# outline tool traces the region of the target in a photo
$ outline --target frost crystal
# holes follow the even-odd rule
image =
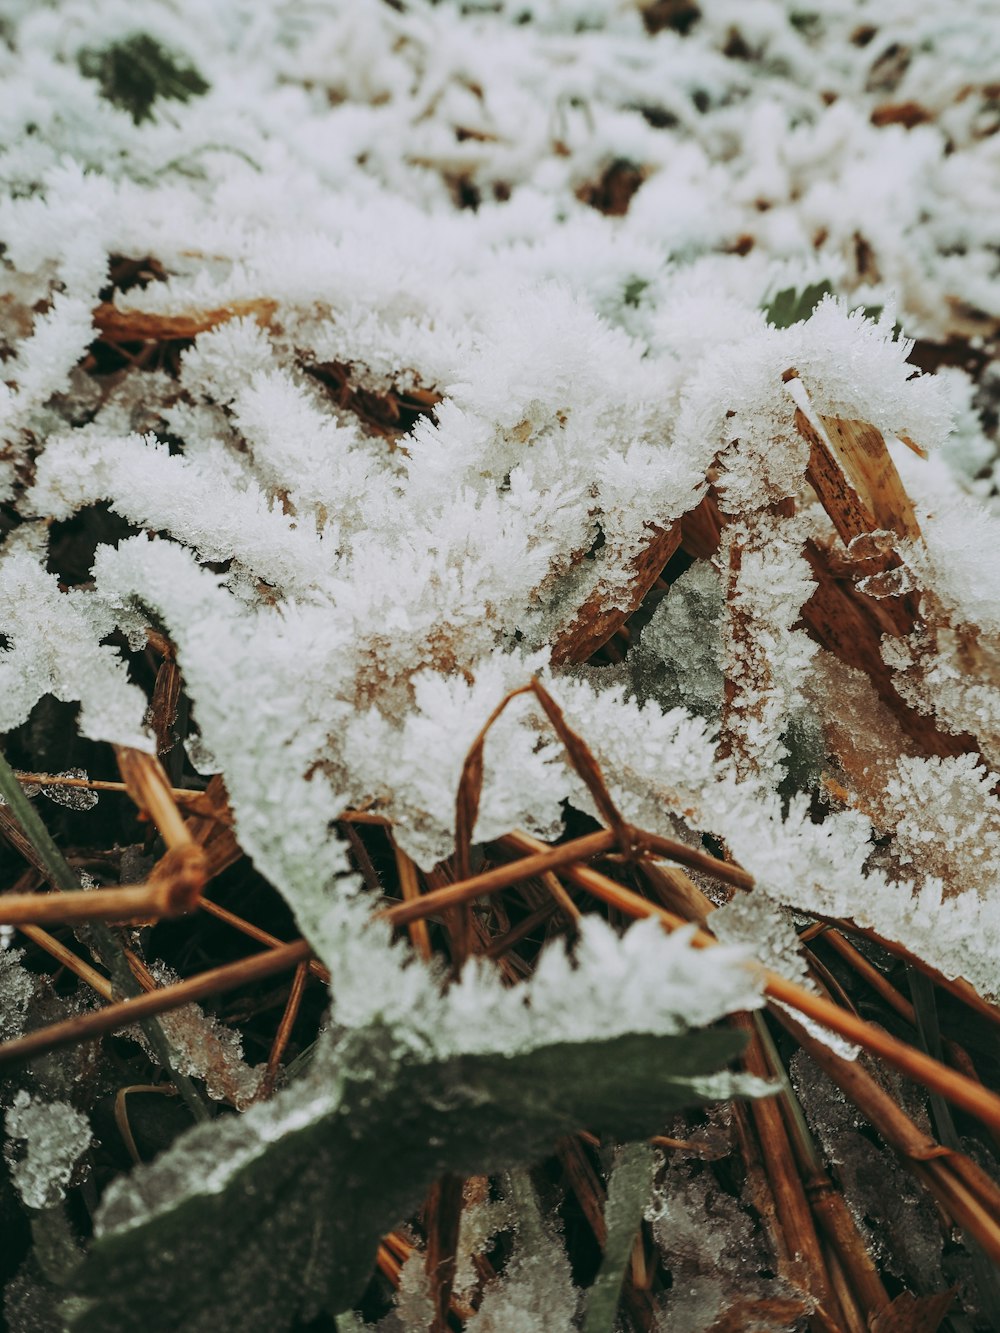
[[[144,696],[126,662],[151,632],[171,639],[198,730],[183,745],[197,770],[224,775],[240,844],[283,894],[320,953],[340,957],[332,921],[352,879],[335,820],[349,806],[383,813],[400,847],[427,869],[453,851],[455,792],[469,745],[504,694],[538,673],[591,746],[627,819],[666,835],[722,841],[775,906],[855,919],[989,993],[1000,993],[1000,916],[988,888],[995,869],[995,800],[977,774],[1000,769],[1000,631],[994,373],[914,374],[913,356],[966,339],[980,362],[1000,309],[993,224],[999,209],[989,72],[1000,51],[986,0],[945,19],[936,4],[829,6],[805,17],[776,1],[701,4],[690,32],[653,31],[667,6],[615,2],[271,6],[248,22],[242,1],[144,0],[140,21],[117,0],[16,6],[4,33],[0,171],[4,381],[0,388],[0,494],[12,526],[0,552],[0,732],[21,727],[44,695],[77,704],[83,736],[153,750]],[[490,731],[476,841],[520,827],[548,840],[590,799],[534,703],[520,699]],[[824,507],[803,422],[826,431],[863,424],[912,497],[913,525],[867,527],[871,561]],[[107,509],[117,529],[70,582],[58,569],[58,531]],[[587,666],[589,639],[638,609],[602,666]],[[844,628],[844,606],[866,606],[872,643]],[[588,935],[588,968],[607,961]],[[660,944],[640,932],[644,960]]]
[[[241,1111],[251,1104],[260,1087],[265,1066],[250,1067],[244,1062],[242,1040],[236,1030],[205,1014],[197,1004],[190,1004],[162,1016],[160,1023],[170,1048],[172,1067],[180,1073],[202,1079],[208,1093],[214,1099],[227,1101]],[[178,977],[162,963],[153,963],[150,970],[160,985],[176,983]]]
[[[11,1039],[22,1034],[25,1019],[36,990],[36,980],[22,964],[25,951],[4,946],[0,953],[0,1031],[5,1039]]]
[[[65,1102],[33,1100],[23,1088],[16,1095],[4,1118],[8,1140],[5,1151],[13,1182],[26,1206],[35,1210],[51,1207],[64,1198],[64,1188],[69,1183],[78,1159],[93,1141],[87,1117]]]
[[[554,1233],[541,1214],[527,1175],[520,1173],[513,1178],[512,1191],[517,1201],[515,1251],[503,1276],[487,1287],[478,1311],[467,1326],[472,1333],[499,1333],[516,1328],[530,1333],[572,1333],[579,1295],[572,1283],[570,1265],[562,1238]]]

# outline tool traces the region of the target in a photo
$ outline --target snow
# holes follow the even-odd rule
[[[247,5],[244,0],[12,0],[0,40],[0,507],[0,734],[22,726],[45,695],[76,704],[82,737],[153,751],[145,698],[127,664],[152,628],[170,637],[197,726],[184,748],[200,774],[223,773],[240,845],[281,893],[332,977],[330,1022],[340,1030],[380,1025],[424,1059],[692,1029],[763,1002],[752,958],[803,984],[807,977],[791,913],[851,919],[996,997],[1000,951],[1000,451],[997,447],[1000,200],[999,24],[994,0],[831,0],[806,14],[788,0],[705,0],[683,35],[644,0],[363,0]],[[757,880],[710,917],[721,944],[707,952],[645,920],[620,932],[586,914],[572,949],[550,944],[529,981],[507,989],[490,963],[474,960],[450,984],[372,917],[335,826],[345,808],[373,810],[391,822],[396,844],[427,870],[454,851],[455,797],[468,749],[501,699],[537,676],[587,743],[625,820],[700,848],[709,837]],[[662,1328],[723,1321],[750,1263],[771,1270],[742,1208],[697,1161],[665,1162],[646,1218],[675,1280],[657,1310]],[[476,842],[520,828],[548,842],[563,833],[566,806],[599,814],[534,698],[508,707],[487,737]],[[505,1277],[487,1290],[469,1329],[570,1327],[579,1310],[562,1241],[513,1180],[505,1197],[465,1210],[458,1285],[472,1284],[472,1254],[500,1229],[517,1232]],[[842,542],[813,490],[797,408],[811,421],[864,421],[885,440],[920,529]],[[552,664],[552,648],[590,598],[625,612],[649,536],[687,519],[709,494],[722,519],[721,544],[654,590],[617,665]],[[6,1115],[13,1182],[32,1209],[57,1203],[91,1137],[79,1111],[18,1092]],[[164,1019],[182,1071],[205,1078],[210,1095],[244,1108],[259,1088],[234,1032],[192,1007]],[[251,1105],[234,1159],[162,1167],[163,1198],[222,1189],[249,1155],[337,1101],[336,1070],[314,1104]],[[851,597],[870,598],[880,638],[867,675],[806,629],[819,552]],[[101,77],[111,41],[150,41],[194,74],[193,97],[159,96],[140,114],[110,97]],[[833,1107],[816,1129],[860,1214],[892,1222],[896,1176],[867,1180],[871,1144]],[[86,582],[63,582],[51,533],[101,503],[138,532],[98,548]],[[19,1035],[37,991],[18,951],[0,949],[0,1026]],[[422,1254],[406,1262],[395,1326],[428,1322]],[[829,291],[786,328],[767,311],[780,292]],[[937,1272],[940,1247],[926,1215],[907,1254]],[[147,1207],[121,1182],[110,1187],[109,1227]],[[912,359],[958,346],[969,357],[921,376]],[[146,261],[149,280],[114,286],[116,258]],[[95,794],[41,785],[47,798],[84,811]],[[780,1282],[760,1281],[761,1300],[788,1296]],[[750,1086],[723,1074],[717,1096]]]
[[[988,374],[914,375],[911,339],[980,338],[1000,315],[995,220],[1000,214],[988,79],[1000,32],[984,0],[945,20],[934,3],[830,5],[805,21],[777,0],[707,0],[686,36],[623,0],[570,3],[242,6],[63,0],[53,7],[14,6],[1,56],[0,232],[6,349],[0,491],[22,521],[0,551],[0,730],[20,726],[44,693],[79,702],[83,735],[151,749],[143,699],[111,637],[120,630],[134,649],[152,624],[172,638],[200,732],[189,743],[199,768],[224,772],[241,844],[284,894],[321,954],[334,951],[324,922],[351,886],[347,859],[332,825],[345,806],[375,808],[393,821],[399,845],[426,868],[452,851],[455,790],[467,747],[502,696],[538,673],[595,752],[626,817],[664,834],[723,839],[775,906],[850,916],[993,993],[999,921],[984,892],[991,852],[978,879],[946,878],[927,847],[932,818],[913,832],[885,782],[913,783],[921,761],[920,796],[965,823],[985,788],[961,764],[909,753],[881,754],[866,791],[815,823],[793,781],[802,736],[813,769],[844,712],[814,686],[822,655],[800,620],[815,586],[804,548],[834,536],[805,479],[809,448],[795,427],[796,393],[816,416],[869,422],[888,442],[919,516],[921,541],[899,542],[897,583],[921,597],[925,621],[880,648],[899,696],[1000,765],[995,459]],[[665,597],[622,667],[549,667],[550,648],[587,599],[627,607],[632,566],[651,533],[691,513],[711,483],[726,527],[719,553],[695,565]],[[547,840],[559,834],[565,801],[589,810],[589,799],[533,702],[511,707],[489,736],[477,840],[522,827]],[[110,34],[142,31],[206,85],[188,100],[163,95],[141,117],[103,94],[97,71]],[[103,501],[142,533],[96,551],[92,581],[66,590],[48,569],[47,529]],[[94,373],[87,350],[109,318],[188,321],[166,355],[135,338],[114,373]],[[764,312],[779,291],[831,286],[810,316],[776,328]],[[150,281],[111,291],[110,256],[156,260]],[[872,836],[898,824],[899,856],[872,858]],[[919,124],[884,123],[913,102]],[[931,453],[926,462],[896,443],[904,435]]]

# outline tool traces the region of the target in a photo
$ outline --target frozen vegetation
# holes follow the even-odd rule
[[[327,1021],[307,1070],[271,1100],[236,1031],[192,1004],[162,1019],[176,1069],[245,1114],[197,1126],[164,1157],[114,1181],[94,1208],[95,1258],[66,1300],[34,1258],[8,1287],[8,1311],[42,1329],[147,1327],[274,1330],[327,1309],[343,1329],[369,1327],[351,1308],[380,1237],[412,1212],[449,1157],[438,1147],[348,1239],[276,1204],[303,1287],[259,1291],[255,1315],[240,1307],[237,1241],[216,1289],[189,1225],[202,1206],[223,1227],[256,1192],[321,1160],[305,1201],[358,1200],[348,1142],[392,1134],[392,1095],[449,1098],[447,1070],[466,1060],[469,1097],[442,1131],[460,1174],[495,1172],[492,1197],[466,1198],[454,1293],[471,1301],[479,1257],[500,1232],[515,1239],[465,1324],[471,1333],[608,1329],[638,1221],[675,1281],[649,1308],[650,1329],[799,1328],[807,1316],[786,1273],[776,1280],[747,1209],[688,1157],[606,1156],[608,1245],[601,1274],[586,1295],[499,1110],[496,1067],[599,1044],[659,1062],[718,1018],[763,1003],[752,960],[812,987],[795,931],[805,918],[847,919],[990,1000],[1000,996],[1000,372],[993,357],[1000,320],[1000,19],[995,2],[800,0],[302,0],[7,0],[0,14],[0,731],[25,736],[52,699],[73,706],[80,738],[155,753],[169,748],[136,664],[148,644],[170,643],[186,696],[181,775],[223,778],[239,847],[282,897],[333,983]],[[624,820],[663,837],[716,850],[755,877],[753,893],[720,906],[715,951],[643,922],[621,932],[585,916],[571,954],[554,941],[521,985],[478,960],[452,984],[374,924],[338,818],[351,809],[389,821],[396,846],[426,874],[455,851],[456,797],[469,748],[505,694],[538,677],[588,744]],[[475,844],[519,830],[552,843],[572,817],[602,813],[534,696],[523,695],[489,729]],[[87,1096],[115,1090],[107,1070],[66,1087],[46,1057],[3,1084],[11,1180],[25,1206],[51,1216],[91,1142]],[[524,1149],[601,1120],[621,1140],[668,1130],[582,1080],[572,1114],[538,1106]],[[0,956],[0,1028],[6,1038],[60,1014],[57,994],[10,951]],[[763,1089],[724,1067],[735,1052],[721,1045],[658,1089],[665,1110]],[[877,1230],[887,1198],[863,1200],[862,1141],[840,1103],[814,1130],[823,1150],[845,1152],[848,1203]],[[419,1249],[410,1252],[384,1330],[425,1330],[436,1317]],[[59,535],[94,530],[85,570],[61,567]],[[799,1056],[795,1082],[811,1106],[840,1096]],[[32,785],[83,818],[94,792]],[[242,1262],[263,1271],[273,1238],[262,1222]],[[704,1127],[737,1141],[728,1111],[711,1109]],[[901,1284],[922,1266],[894,1249]],[[497,1149],[477,1158],[472,1141],[492,1132]]]

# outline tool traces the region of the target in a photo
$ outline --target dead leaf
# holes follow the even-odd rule
[[[123,309],[109,302],[102,303],[93,312],[93,321],[102,339],[112,343],[138,342],[142,341],[167,342],[191,339],[234,318],[253,316],[261,325],[267,325],[273,320],[278,304],[271,299],[257,298],[233,302],[225,307],[209,310],[196,310],[171,315],[132,309]]]
[[[794,416],[797,428],[811,448],[807,477],[844,542],[848,544],[858,535],[879,530],[894,532],[901,537],[916,539],[920,537],[920,529],[910,501],[880,431],[866,422],[817,415],[811,418],[798,407]]]
[[[681,543],[681,522],[675,522],[665,529],[650,525],[651,537],[641,551],[628,562],[629,586],[626,594],[616,591],[614,605],[609,604],[607,591],[600,584],[579,608],[571,622],[558,633],[553,644],[551,659],[554,664],[585,661],[604,645],[636,610]]]
[[[871,1322],[871,1333],[936,1333],[954,1300],[955,1288],[925,1296],[916,1296],[904,1291],[888,1305],[874,1315]]]

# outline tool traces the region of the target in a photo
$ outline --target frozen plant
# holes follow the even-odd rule
[[[589,1051],[702,1051],[684,1088],[697,1101],[762,1090],[724,1069],[734,1036],[719,1021],[763,1004],[759,963],[815,999],[839,986],[815,923],[839,922],[988,1009],[1000,994],[1000,450],[998,442],[1000,27],[992,0],[793,4],[788,0],[354,0],[248,6],[241,0],[13,0],[0,32],[0,733],[74,879],[99,893],[171,879],[185,854],[219,899],[172,927],[145,917],[59,934],[25,924],[25,952],[0,950],[3,1037],[140,984],[168,990],[248,928],[263,948],[302,935],[314,958],[285,985],[162,1015],[182,1096],[123,1143],[143,1165],[107,1187],[75,1329],[92,1333],[135,1315],[123,1258],[133,1238],[170,1291],[170,1264],[213,1211],[258,1198],[284,1148],[331,1166],[308,1181],[316,1201],[342,1190],[353,1135],[394,1123],[391,1100],[476,1093],[487,1128],[509,1127],[497,1070],[532,1070],[558,1045],[572,1087]],[[454,1289],[471,1329],[534,1324],[540,1303],[553,1330],[589,1318],[550,1203],[521,1189],[516,1238],[484,1207],[466,1210]],[[740,1319],[738,1259],[751,1214],[691,1164],[666,1164],[642,1234],[678,1280],[645,1303],[660,1322]],[[303,1278],[302,1313],[356,1300],[385,1231],[416,1213],[421,1189],[450,1168],[441,1145],[424,1143],[357,1237],[308,1231],[305,1206],[286,1219]],[[557,871],[411,919],[401,940],[383,917],[532,845],[590,836],[592,819],[614,828],[588,873]],[[165,1089],[149,1045],[130,1050],[127,1076],[97,1047],[32,1065],[10,1129],[76,1113],[64,1098],[86,1060],[93,1106],[126,1086]],[[392,1257],[397,1323],[445,1319],[416,1259]],[[236,1318],[237,1262],[216,1290],[186,1306],[191,1328]],[[11,803],[0,814],[23,885],[42,893],[52,867],[25,848]],[[455,1156],[478,1173],[525,1167],[515,1151],[481,1162],[466,1106]],[[721,941],[709,954],[688,931],[624,919],[648,910],[682,915]],[[163,789],[118,791],[114,747],[121,773],[143,752]],[[686,870],[634,856],[633,827],[676,852]],[[480,1281],[486,1233],[511,1240],[495,1280]],[[532,1146],[587,1125],[542,1115]],[[125,832],[129,796],[152,820]],[[171,1114],[210,1121],[182,1135]]]

